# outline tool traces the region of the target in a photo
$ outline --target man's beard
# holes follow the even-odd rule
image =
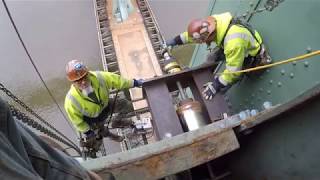
[[[94,91],[90,83],[86,88],[82,89],[82,93],[86,96],[88,96],[88,94],[93,93],[91,92],[95,92]]]

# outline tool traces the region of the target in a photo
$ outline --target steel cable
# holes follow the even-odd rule
[[[48,92],[48,93],[54,102],[57,106],[63,117],[67,122],[68,125],[73,129],[73,128],[60,107],[58,103],[49,89],[41,75],[32,58],[28,50],[27,49],[25,44],[17,28],[6,3],[5,0],[2,0],[3,4],[5,8],[11,23],[26,53],[29,59],[36,71],[43,84]],[[53,127],[52,127],[56,132],[73,144],[77,147],[73,142]],[[32,111],[33,112],[32,114],[34,115],[42,121],[47,125],[49,124],[49,123],[45,121],[39,116],[34,112]],[[50,124],[49,128],[51,126]],[[1,85],[3,86],[2,83]],[[76,132],[75,134],[77,135]]]

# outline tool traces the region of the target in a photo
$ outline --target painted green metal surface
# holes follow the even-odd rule
[[[320,159],[319,155],[320,147],[319,139],[320,133],[319,129],[320,125],[319,117],[320,115],[320,98],[318,97],[311,102],[310,102],[277,118],[276,118],[256,129],[244,139],[240,141],[241,147],[237,152],[233,154],[229,160],[228,164],[229,169],[232,173],[232,177],[228,179],[237,179],[241,180],[245,179],[278,180],[297,180],[310,179],[314,180],[319,179],[320,175],[319,166],[320,168]]]
[[[318,32],[320,28],[320,22],[318,19],[318,11],[320,8],[320,1],[312,0],[303,1],[293,0],[285,0],[271,12],[267,11],[255,14],[251,18],[249,22],[262,34],[265,43],[274,61],[282,60],[306,53],[311,50],[316,50],[320,49],[320,45]],[[274,104],[281,104],[289,101],[319,83],[318,73],[320,68],[320,57],[318,56],[300,62],[283,65],[275,67],[269,69],[260,76],[254,76],[249,78],[245,76],[242,80],[233,86],[226,94],[227,100],[233,114],[246,109],[261,109],[262,103],[268,101]],[[264,6],[266,0],[258,1],[228,1],[218,0],[211,3],[212,7],[209,7],[210,14],[219,13],[229,11],[233,14],[241,15],[245,13],[250,12],[258,5],[258,9]],[[205,59],[207,52],[206,47],[201,45],[196,48],[192,58],[191,66],[195,66],[202,63]]]
[[[319,115],[320,99],[318,96],[314,101],[310,102],[274,119],[270,122],[256,129],[242,141],[240,150],[230,156],[231,157],[227,163],[232,176],[230,179],[319,179],[319,173],[320,161],[317,154],[320,149],[319,141],[316,139],[319,135]],[[310,51],[320,49],[319,35],[320,23],[318,17],[320,6],[320,0],[286,0],[270,12],[266,11],[261,13],[254,14],[249,21],[261,34],[273,60],[278,61],[306,53]],[[226,94],[226,99],[233,114],[248,109],[261,109],[263,102],[269,101],[274,105],[289,102],[297,97],[304,92],[320,84],[319,72],[320,66],[320,56],[316,56],[299,62],[282,65],[268,69],[260,76],[246,77],[232,87]],[[241,15],[247,12],[246,7],[250,8],[249,13],[257,5],[257,9],[262,8],[267,0],[256,1],[250,6],[250,1],[245,0],[240,2],[240,6],[236,4],[237,0],[232,4],[228,1],[218,0],[210,2],[211,7],[208,8],[211,13],[218,13],[227,11],[233,9],[232,13]],[[190,65],[195,66],[204,62],[207,52],[205,46],[198,46],[194,52],[192,61]],[[236,6],[240,9],[234,10]]]

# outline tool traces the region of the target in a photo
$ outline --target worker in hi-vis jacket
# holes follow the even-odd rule
[[[212,99],[217,92],[228,89],[233,84],[241,77],[241,73],[231,73],[239,70],[247,68],[266,64],[271,62],[270,56],[266,52],[260,35],[256,30],[252,29],[250,25],[242,21],[237,18],[233,18],[229,12],[210,16],[204,19],[197,19],[193,20],[189,23],[187,31],[180,34],[166,43],[168,47],[173,46],[191,43],[206,43],[209,47],[212,42],[214,42],[218,48],[214,48],[214,52],[208,54],[208,59],[211,61],[216,61],[224,59],[226,60],[226,68],[220,75],[215,77],[212,82],[209,82],[204,85],[204,89],[202,93],[205,99]]]
[[[131,107],[131,103],[125,99],[117,99],[114,107],[111,107],[113,104],[109,96],[110,89],[124,90],[134,87],[141,87],[143,82],[142,80],[135,80],[137,79],[129,80],[124,78],[119,75],[113,73],[102,71],[89,71],[83,63],[77,60],[73,60],[67,63],[66,68],[67,79],[73,83],[65,98],[65,102],[64,106],[70,120],[76,129],[80,132],[85,134],[87,139],[95,137],[96,135],[93,128],[97,123],[104,124],[111,111],[118,113],[117,120],[112,120],[111,125],[114,128],[126,127],[132,125],[131,119],[125,117]],[[119,142],[123,140],[124,137],[111,133],[106,126],[104,129],[104,136],[110,137],[111,139]]]

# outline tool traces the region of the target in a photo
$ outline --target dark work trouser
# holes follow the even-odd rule
[[[7,104],[0,97],[0,158],[1,156],[0,165],[0,169],[1,179],[19,180],[23,179],[24,180],[50,179],[57,180],[71,180],[90,179],[86,171],[76,160],[60,151],[53,148],[47,144],[30,130],[12,117],[10,110]]]
[[[84,121],[88,123],[91,128],[94,124],[101,123],[102,123],[106,122],[107,118],[109,118],[111,114],[111,112],[112,110],[114,114],[118,114],[117,117],[118,118],[112,118],[111,121],[111,126],[116,128],[118,125],[121,126],[121,122],[120,122],[125,115],[133,109],[132,106],[132,104],[127,99],[121,98],[122,99],[117,98],[116,102],[114,107],[112,107],[114,100],[115,99],[111,98],[110,97],[108,106],[100,113],[98,117],[94,118],[92,118],[84,116]],[[115,117],[115,115],[112,116]]]

